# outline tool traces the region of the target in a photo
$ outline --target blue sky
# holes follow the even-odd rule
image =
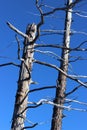
[[[19,64],[21,62],[17,60],[17,44],[15,38],[15,32],[12,31],[6,24],[7,21],[11,22],[12,24],[20,30],[24,32],[25,32],[27,24],[32,23],[34,23],[33,22],[37,24],[39,20],[39,13],[36,8],[35,5],[35,1],[33,0],[1,0],[0,5],[0,35],[1,33],[0,40],[1,45],[0,50],[0,64],[13,61]],[[0,95],[0,129],[3,130],[10,130],[12,116],[17,86],[17,82],[19,73],[19,69],[15,67],[11,66],[5,66],[7,67],[0,68],[0,90],[1,88]],[[43,129],[46,130],[50,130],[50,124],[52,112],[52,106],[48,105],[44,105],[34,110],[30,110],[27,115],[29,120],[35,123],[39,121],[39,125],[32,130],[39,130]],[[45,86],[50,85],[56,85],[57,73],[55,70],[35,64],[34,65],[32,75],[33,80],[38,82],[40,84],[33,86],[31,86],[31,89]],[[87,129],[86,120],[87,122],[87,113],[80,112],[76,111],[63,111],[66,116],[66,117],[63,121],[63,125],[62,130],[71,129],[71,130],[76,129],[83,130]],[[75,47],[79,45],[83,41],[87,40],[87,17],[81,17],[75,14],[73,14],[73,18],[74,22],[73,21],[71,29],[74,30],[82,32],[86,32],[85,35],[80,33],[80,34],[77,33],[71,36],[71,47]],[[48,17],[45,18],[45,25],[41,28],[42,30],[47,29],[52,29],[63,30],[64,24],[64,12],[59,12],[54,14],[54,16]],[[87,60],[83,61],[78,61],[73,63],[69,66],[69,70],[72,71],[77,74],[87,75]],[[42,98],[53,98],[55,93],[55,92],[54,88],[53,90],[48,90],[30,94],[29,99],[31,101],[37,101],[41,99]],[[50,36],[42,36],[37,42],[38,44],[45,43],[45,44],[50,43],[57,44],[62,43],[62,36],[60,35],[52,35]],[[82,87],[75,93],[68,97],[72,99],[74,98],[81,101],[87,102],[87,90],[83,87]],[[38,59],[55,64],[59,66],[59,62],[52,58],[47,56],[42,55],[38,53],[35,53],[35,58]],[[58,0],[60,1],[52,0],[44,0],[45,3],[53,7],[58,7],[62,6],[65,2],[67,0]],[[82,14],[86,16],[87,16],[87,0],[86,0],[78,4],[74,10],[79,10],[86,11]],[[72,82],[71,80],[68,80],[67,87],[67,91],[69,91],[73,88],[78,85],[76,82]],[[85,58],[87,58],[87,53],[72,52],[71,55],[75,56],[79,56],[81,55]],[[60,50],[58,49],[45,48],[41,48],[41,50],[53,50],[59,57],[60,53]],[[84,106],[77,105],[72,103],[73,107],[80,107],[84,108]],[[21,48],[22,46],[23,38],[19,36],[19,38],[21,42]],[[82,46],[87,48],[87,44],[84,44],[86,45]],[[45,11],[49,10],[45,7]],[[86,106],[85,109],[87,109]]]

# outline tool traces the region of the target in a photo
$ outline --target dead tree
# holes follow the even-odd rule
[[[66,12],[65,25],[65,29],[64,29],[65,31],[63,41],[63,46],[67,48],[65,49],[62,49],[62,56],[61,56],[63,60],[61,62],[60,69],[64,71],[63,72],[67,73],[69,61],[69,50],[67,50],[68,47],[69,49],[70,43],[70,31],[72,19],[72,10],[70,7],[69,10],[68,8]],[[64,105],[65,96],[66,84],[66,80],[67,78],[63,73],[59,72],[57,83],[56,88],[56,94],[55,98],[54,103],[59,104],[62,106]],[[52,123],[51,130],[61,130],[62,124],[63,113],[63,109],[59,108],[55,106],[54,107],[53,112]],[[68,7],[72,2],[72,0],[68,0],[67,5]]]
[[[15,102],[13,116],[12,121],[11,130],[21,130],[34,127],[39,123],[36,123],[31,126],[26,126],[25,127],[24,122],[26,118],[26,112],[28,109],[29,108],[35,108],[43,104],[49,104],[54,106],[53,111],[52,121],[51,126],[51,130],[61,130],[62,126],[63,111],[64,109],[71,110],[78,110],[78,109],[64,106],[64,101],[65,103],[66,97],[64,96],[70,95],[68,94],[72,93],[81,86],[83,86],[87,88],[87,84],[81,81],[76,77],[68,74],[69,56],[70,51],[84,51],[82,50],[84,49],[79,47],[83,44],[80,45],[76,48],[70,48],[71,23],[72,21],[72,9],[79,0],[75,0],[74,2],[71,0],[67,0],[67,5],[63,7],[57,8],[51,8],[52,10],[53,11],[45,12],[42,10],[44,5],[43,4],[39,5],[40,1],[36,0],[36,6],[40,14],[41,21],[36,25],[34,24],[28,25],[26,30],[26,34],[23,33],[9,23],[7,23],[9,27],[19,34],[23,37],[25,38],[24,41],[23,55],[21,59],[20,54],[20,42],[16,36],[16,39],[18,43],[18,59],[21,60],[21,65],[17,65],[17,64],[12,62],[0,65],[0,67],[8,65],[14,65],[21,68],[20,69],[18,84],[18,88],[17,90]],[[41,34],[40,28],[44,23],[44,17],[46,16],[50,16],[48,15],[53,14],[57,11],[59,11],[61,10],[65,12],[66,12],[65,25],[64,32],[63,45],[53,44],[35,44],[36,40],[40,37],[40,32]],[[57,82],[56,86],[47,86],[30,90],[30,84],[33,82],[31,76],[33,62],[38,64],[46,66],[54,69],[57,70],[58,74]],[[60,48],[62,51],[61,57],[59,61],[60,61],[60,67],[57,66],[57,65],[37,60],[33,58],[34,52],[34,51],[45,54],[51,54],[53,59],[54,58],[57,57],[58,59],[58,55],[53,52],[49,51],[35,50],[39,47],[45,47]],[[28,99],[28,94],[32,93],[30,92],[35,92],[40,90],[51,89],[55,88],[56,89],[56,93],[54,101],[51,101],[46,99],[42,99],[37,102],[29,102]],[[68,78],[79,83],[79,86],[74,89],[70,92],[66,94],[65,95],[66,86],[66,82],[67,78]],[[79,109],[80,111],[87,111],[85,110]],[[71,101],[76,102],[75,100],[74,100]],[[72,100],[70,100],[66,99],[69,101],[70,101]],[[81,103],[82,105],[82,102],[78,102]]]
[[[12,123],[11,130],[20,130],[24,129],[24,121],[26,117],[26,109],[28,101],[28,97],[29,87],[32,81],[31,79],[31,75],[33,60],[34,50],[33,52],[34,47],[34,43],[33,41],[35,37],[36,33],[36,25],[34,24],[30,24],[32,25],[28,25],[26,30],[26,34],[28,37],[29,38],[25,38],[24,42],[24,46],[23,57],[20,59],[22,63],[21,62],[20,71],[18,83],[18,88],[17,90],[15,103],[13,116],[12,121]]]

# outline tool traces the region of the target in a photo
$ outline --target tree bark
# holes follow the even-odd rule
[[[64,105],[65,94],[66,86],[66,80],[67,78],[63,73],[59,72],[58,79],[57,78],[56,93],[54,102],[62,106]],[[51,126],[51,130],[61,130],[62,126],[63,110],[64,109],[59,108],[55,106],[54,106],[53,110],[52,121]],[[66,12],[65,25],[65,30],[63,42],[63,46],[67,48],[69,48],[70,42],[70,30],[72,19],[72,9],[68,9]],[[69,57],[69,50],[65,49],[62,49],[62,53],[61,55],[63,56],[61,56],[63,60],[61,62],[60,69],[62,69],[66,74],[68,69],[68,65],[69,59],[68,61]],[[72,0],[68,0],[67,2],[67,6],[69,6],[72,2]]]
[[[33,60],[34,50],[33,52],[34,45],[33,41],[35,37],[36,33],[36,25],[34,24],[29,25],[27,27],[26,34],[28,35],[28,39],[26,38],[25,37],[24,44],[23,55],[21,61],[22,59],[21,66],[19,75],[18,86],[18,87],[16,95],[14,110],[12,121],[11,130],[22,130],[24,127],[24,123],[26,116],[26,109],[28,101],[28,97],[29,87],[31,83],[31,74],[33,62]]]

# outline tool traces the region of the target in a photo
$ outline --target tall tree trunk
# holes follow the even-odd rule
[[[66,87],[66,80],[67,78],[63,73],[59,72],[57,83],[56,89],[56,93],[54,102],[61,105],[62,107],[64,104],[65,93]],[[54,105],[52,120],[51,126],[51,130],[61,130],[62,125],[63,109],[59,108],[55,106]],[[67,48],[69,48],[70,40],[70,30],[72,19],[72,9],[68,9],[66,12],[65,25],[65,30],[63,44],[64,44],[63,46]],[[66,73],[67,73],[68,67],[69,52],[70,51],[66,49],[62,49],[62,56],[61,56],[63,60],[61,62],[60,68]],[[67,6],[72,3],[72,0],[68,0],[67,2]]]
[[[26,116],[26,109],[28,101],[28,97],[29,87],[31,83],[31,73],[33,61],[33,54],[34,54],[33,50],[34,46],[33,39],[35,38],[36,30],[36,25],[34,24],[30,24],[32,25],[28,25],[26,32],[27,36],[28,34],[29,39],[25,39],[24,42],[24,47],[23,56],[21,60],[22,60],[20,71],[19,76],[18,84],[18,88],[17,90],[15,103],[13,116],[11,130],[22,130],[24,127],[24,123]]]

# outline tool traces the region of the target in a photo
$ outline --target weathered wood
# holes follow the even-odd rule
[[[57,104],[61,105],[62,107],[64,104],[65,94],[66,84],[66,80],[67,78],[63,73],[59,72],[56,89],[56,93],[54,102]],[[61,130],[62,124],[63,113],[63,109],[59,108],[55,106],[54,105],[52,120],[51,126],[51,130]],[[63,40],[64,45],[63,46],[67,48],[69,48],[70,40],[70,30],[72,19],[72,10],[71,8],[67,10],[66,13],[65,26],[65,30],[66,30],[64,34],[64,42]],[[64,71],[66,73],[67,73],[68,67],[69,52],[70,51],[66,49],[62,49],[62,58],[63,60],[61,62],[60,69]],[[69,6],[72,2],[72,0],[68,0],[67,6]]]
[[[28,101],[28,97],[27,95],[29,91],[29,87],[31,83],[31,74],[33,62],[33,58],[34,52],[33,53],[34,45],[33,40],[34,40],[36,33],[36,25],[34,24],[30,24],[32,25],[28,25],[27,28],[26,33],[28,37],[29,38],[25,38],[24,43],[24,47],[23,56],[21,60],[22,60],[21,65],[19,76],[18,84],[18,88],[17,90],[15,103],[13,116],[12,121],[12,123],[11,130],[20,130],[24,128],[24,123],[26,116],[26,110],[25,110],[27,106]]]

